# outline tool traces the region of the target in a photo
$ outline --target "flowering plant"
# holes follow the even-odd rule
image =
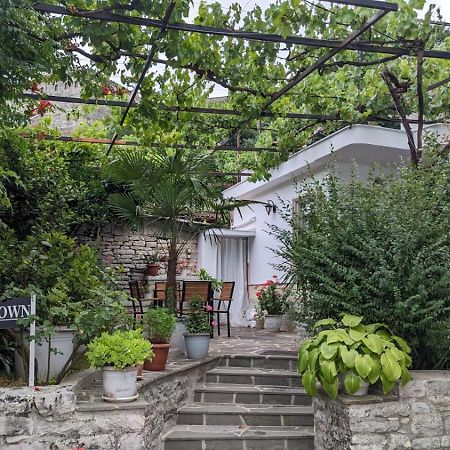
[[[284,313],[285,309],[285,300],[286,294],[280,287],[277,276],[275,274],[271,279],[266,281],[259,289],[256,293],[257,298],[256,309],[258,317],[261,318],[267,315],[279,315]]]
[[[210,312],[212,311],[212,307],[209,305],[205,305],[202,299],[197,299],[195,298],[190,301],[188,315],[187,313],[186,330],[187,332],[193,334],[207,333],[211,333],[213,323],[210,322]]]

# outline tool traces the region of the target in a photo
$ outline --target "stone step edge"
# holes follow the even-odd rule
[[[269,369],[257,368],[239,367],[219,366],[215,368],[208,371],[206,375],[233,375],[264,376],[291,377],[299,377],[298,372],[284,369]]]
[[[269,360],[274,360],[293,361],[297,361],[298,357],[293,355],[292,356],[284,355],[278,355],[272,354],[268,355],[260,354],[227,354],[222,356],[223,359],[256,359],[260,360],[264,359]]]
[[[306,438],[311,439],[314,437],[314,426],[299,426],[295,427],[283,426],[279,427],[251,426],[244,427],[234,426],[194,425],[175,425],[162,437],[162,441],[182,441],[235,440],[243,440],[247,439],[254,440],[272,440],[276,439],[285,440]],[[212,429],[216,429],[216,432],[211,432]]]
[[[195,392],[202,393],[206,392],[211,393],[251,393],[275,395],[308,395],[305,389],[301,387],[279,386],[263,385],[259,385],[226,383],[222,384],[214,383],[205,383],[197,386],[196,385]]]
[[[102,400],[98,401],[77,401],[75,409],[80,412],[89,412],[112,411],[116,411],[120,410],[124,411],[137,410],[144,410],[149,407],[149,403],[142,398],[138,398],[136,401],[132,402],[123,403],[119,403],[107,402]]]
[[[254,404],[215,403],[204,403],[198,402],[196,403],[184,406],[178,409],[178,414],[187,414],[230,415],[238,414],[241,415],[293,415],[297,416],[302,415],[313,415],[313,410],[312,406],[296,405],[274,405],[264,404],[263,406]],[[222,410],[214,409],[215,407],[222,408]]]

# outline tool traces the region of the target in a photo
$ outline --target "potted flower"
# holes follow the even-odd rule
[[[169,341],[175,329],[176,322],[176,318],[172,310],[165,308],[150,308],[144,315],[142,323],[144,328],[144,332],[152,344],[152,348],[154,353],[154,358],[144,361],[144,369],[152,371],[161,371],[165,369],[170,346]]]
[[[302,378],[302,382],[305,389],[310,395],[316,395],[316,382],[320,384],[329,397],[336,398],[339,386],[339,379],[341,377],[344,391],[350,395],[366,395],[369,386],[380,382],[384,394],[389,393],[400,379],[404,385],[410,381],[410,375],[408,369],[411,365],[410,348],[401,337],[393,335],[387,326],[378,323],[366,325],[362,323],[363,317],[345,314],[339,324],[333,319],[324,319],[317,322],[314,326],[315,331],[321,330],[313,338],[305,340],[299,349],[298,371]]]
[[[147,275],[152,276],[158,276],[160,268],[159,261],[158,253],[154,252],[149,254],[144,257],[144,261],[146,264],[146,271]]]
[[[88,344],[87,359],[91,366],[97,368],[102,368],[103,384],[104,391],[103,400],[110,402],[130,402],[136,400],[138,396],[136,386],[138,366],[153,356],[152,346],[150,342],[143,338],[141,329],[135,330],[118,330],[113,333],[103,333]]]
[[[264,328],[269,331],[279,331],[281,326],[285,305],[284,298],[284,293],[280,291],[280,287],[277,278],[275,277],[272,279],[266,281],[256,293],[257,299],[257,311],[261,311],[264,316]]]
[[[211,327],[209,311],[211,310],[211,306],[205,304],[201,299],[192,299],[189,305],[189,309],[187,319],[185,323],[187,332],[184,335],[186,352],[189,359],[199,359],[206,358],[208,354],[210,339]]]

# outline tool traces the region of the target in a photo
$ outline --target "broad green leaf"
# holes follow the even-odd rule
[[[319,354],[319,349],[317,348],[315,348],[309,352],[309,357],[308,366],[310,371],[315,372],[317,368],[317,361]]]
[[[405,363],[404,363],[406,367],[410,367],[412,363],[412,360],[410,356],[406,353],[404,353]]]
[[[405,353],[401,351],[395,347],[391,347],[393,348],[390,348],[390,351],[398,362],[403,363],[405,362]]]
[[[358,355],[357,351],[353,349],[348,350],[345,346],[341,345],[340,348],[340,352],[341,358],[343,362],[348,369],[350,369],[354,368],[355,364],[355,359],[356,355]]]
[[[304,351],[298,360],[298,364],[297,368],[299,373],[301,374],[304,372],[308,365],[309,357],[309,353],[308,351]]]
[[[355,357],[355,369],[360,376],[364,379],[368,376],[372,369],[372,359],[370,356],[357,354]]]
[[[356,375],[351,372],[345,377],[344,383],[345,389],[347,393],[351,395],[358,391],[360,387],[360,378]]]
[[[388,379],[386,377],[383,373],[384,372],[381,372],[380,377],[382,384],[382,389],[384,394],[388,394],[394,387],[395,386],[395,382]]]
[[[406,368],[402,367],[401,370],[401,376],[402,384],[403,386],[410,382],[411,381],[411,377],[410,373]]]
[[[404,352],[409,353],[407,354],[411,353],[411,349],[404,339],[398,336],[393,336],[393,338]]]
[[[337,322],[333,319],[329,318],[325,319],[322,319],[318,321],[314,324],[313,329],[315,329],[319,327],[324,326],[334,325]]]
[[[316,389],[316,378],[314,373],[308,370],[303,374],[302,379],[302,384],[308,394],[312,396],[315,396],[317,392]]]
[[[328,344],[324,342],[324,343],[321,344],[320,348],[320,352],[322,356],[326,359],[332,359],[335,355],[338,350],[339,345],[335,343],[333,344]]]
[[[352,329],[350,329],[348,333],[351,339],[357,342],[358,341],[362,341],[363,337],[364,339],[365,334],[359,331]]]
[[[401,374],[401,368],[395,357],[392,353],[390,349],[387,349],[381,356],[381,360],[382,372],[386,378],[388,380],[392,382],[396,381],[400,378]]]
[[[383,339],[387,341],[390,341],[391,337],[391,335],[388,331],[384,330],[377,330],[375,334],[379,336]]]
[[[331,384],[337,375],[337,372],[335,364],[333,361],[328,361],[324,360],[319,363],[320,367],[320,373],[322,378]]]
[[[375,384],[378,379],[379,379],[381,371],[382,370],[381,365],[378,359],[376,358],[372,358],[372,369],[367,378],[367,379],[370,383],[371,384]]]
[[[363,318],[362,316],[356,316],[348,314],[345,314],[342,319],[342,323],[346,326],[350,327],[351,328],[355,327],[360,324]]]
[[[383,340],[378,336],[374,334],[369,334],[369,335],[363,338],[363,341],[366,346],[373,352],[379,355],[383,352],[384,348]]]
[[[322,379],[321,382],[322,386],[325,391],[330,398],[334,399],[337,397],[338,389],[338,379],[336,378],[331,382],[326,381],[328,380]]]

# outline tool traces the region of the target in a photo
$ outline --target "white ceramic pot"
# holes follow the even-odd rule
[[[280,315],[266,315],[264,321],[264,327],[267,331],[276,332],[280,331],[282,320],[282,316]]]
[[[55,355],[54,351],[49,352],[49,343],[45,340],[37,341],[35,348],[35,357],[38,381],[46,381],[47,375],[48,358],[50,355],[50,362],[49,379],[56,377],[60,372],[68,360],[74,349],[73,340],[75,333],[74,329],[63,327],[56,327],[56,332],[51,338],[50,347],[57,350]],[[22,358],[16,350],[15,355],[15,372],[18,377],[25,379],[25,373]],[[27,341],[26,345],[29,345]]]
[[[348,394],[345,389],[345,379],[347,375],[350,372],[346,372],[338,374],[339,386],[339,391],[346,395],[357,396],[363,396],[367,395],[369,386],[370,386],[370,383],[361,379],[360,380],[360,388],[353,394]]]
[[[106,402],[131,402],[137,399],[138,395],[136,387],[138,367],[127,367],[123,369],[117,369],[113,367],[105,366],[102,372],[104,393],[102,397]]]
[[[210,340],[210,333],[201,333],[197,334],[185,333],[184,336],[185,341],[186,353],[189,359],[205,359],[208,355]]]
[[[171,338],[170,343],[171,353],[175,355],[183,355],[185,352],[185,342],[184,335],[186,331],[186,328],[183,320],[177,319],[175,330]]]

